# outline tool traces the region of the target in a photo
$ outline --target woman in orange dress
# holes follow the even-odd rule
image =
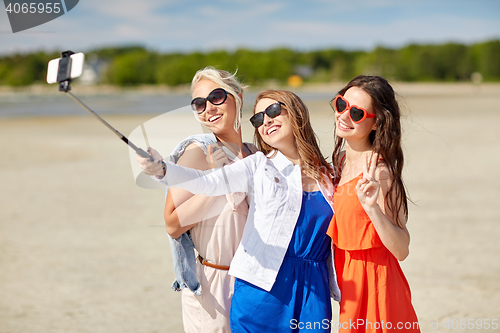
[[[403,153],[401,147],[401,135],[400,112],[393,89],[385,79],[377,76],[359,76],[350,81],[330,103],[335,112],[335,130],[336,140],[333,155],[334,166],[338,173],[334,195],[335,214],[327,232],[332,238],[341,297],[339,321],[336,325],[340,332],[384,332],[400,330],[407,332],[420,332],[417,316],[412,306],[410,288],[398,262],[408,257],[410,236],[406,226],[408,213],[406,192],[402,181]]]

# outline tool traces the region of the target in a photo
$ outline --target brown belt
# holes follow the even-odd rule
[[[230,266],[220,265],[215,264],[211,263],[199,255],[198,254],[198,259],[202,265],[216,269],[223,270],[229,270]]]

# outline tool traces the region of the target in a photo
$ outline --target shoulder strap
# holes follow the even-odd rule
[[[346,159],[346,155],[345,153],[340,162],[339,171],[342,171],[342,168],[345,157]]]
[[[253,153],[257,152],[257,148],[252,144],[246,142],[242,143],[244,144],[248,151],[250,151],[253,155]]]

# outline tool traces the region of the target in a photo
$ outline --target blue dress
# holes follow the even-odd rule
[[[302,329],[308,332],[330,332],[332,313],[330,297],[328,268],[327,261],[331,248],[331,239],[326,233],[333,214],[331,207],[319,191],[313,192],[303,192],[301,211],[285,256],[272,289],[268,292],[236,277],[230,313],[230,324],[232,332],[298,332]]]

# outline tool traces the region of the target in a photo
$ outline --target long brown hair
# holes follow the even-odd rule
[[[322,173],[330,179],[332,178],[333,170],[330,164],[328,164],[323,156],[319,147],[317,137],[312,128],[308,109],[300,98],[290,91],[276,90],[265,90],[258,94],[254,107],[254,112],[257,104],[261,99],[268,98],[282,103],[282,110],[286,110],[292,127],[292,131],[301,161],[301,168],[305,170],[305,174],[323,183],[325,183]],[[277,149],[264,142],[257,129],[255,129],[254,142],[258,149],[266,155],[272,153],[272,157],[277,153]]]
[[[399,221],[398,213],[402,208],[406,219],[408,218],[408,205],[406,192],[402,177],[402,172],[404,161],[404,157],[401,145],[401,137],[402,135],[400,117],[400,109],[396,99],[395,93],[388,81],[381,77],[377,76],[372,76],[360,75],[351,80],[347,85],[337,93],[343,96],[348,89],[352,87],[357,87],[362,89],[371,96],[372,105],[376,115],[376,129],[371,132],[369,136],[369,140],[373,147],[373,152],[383,159],[389,170],[391,178],[391,185],[385,197],[388,208],[394,213],[396,224],[402,228],[403,221]],[[334,167],[336,171],[340,171],[341,163],[340,156],[345,147],[345,140],[335,134],[335,147],[332,156]],[[336,172],[335,182],[338,183],[340,176],[340,172]]]

